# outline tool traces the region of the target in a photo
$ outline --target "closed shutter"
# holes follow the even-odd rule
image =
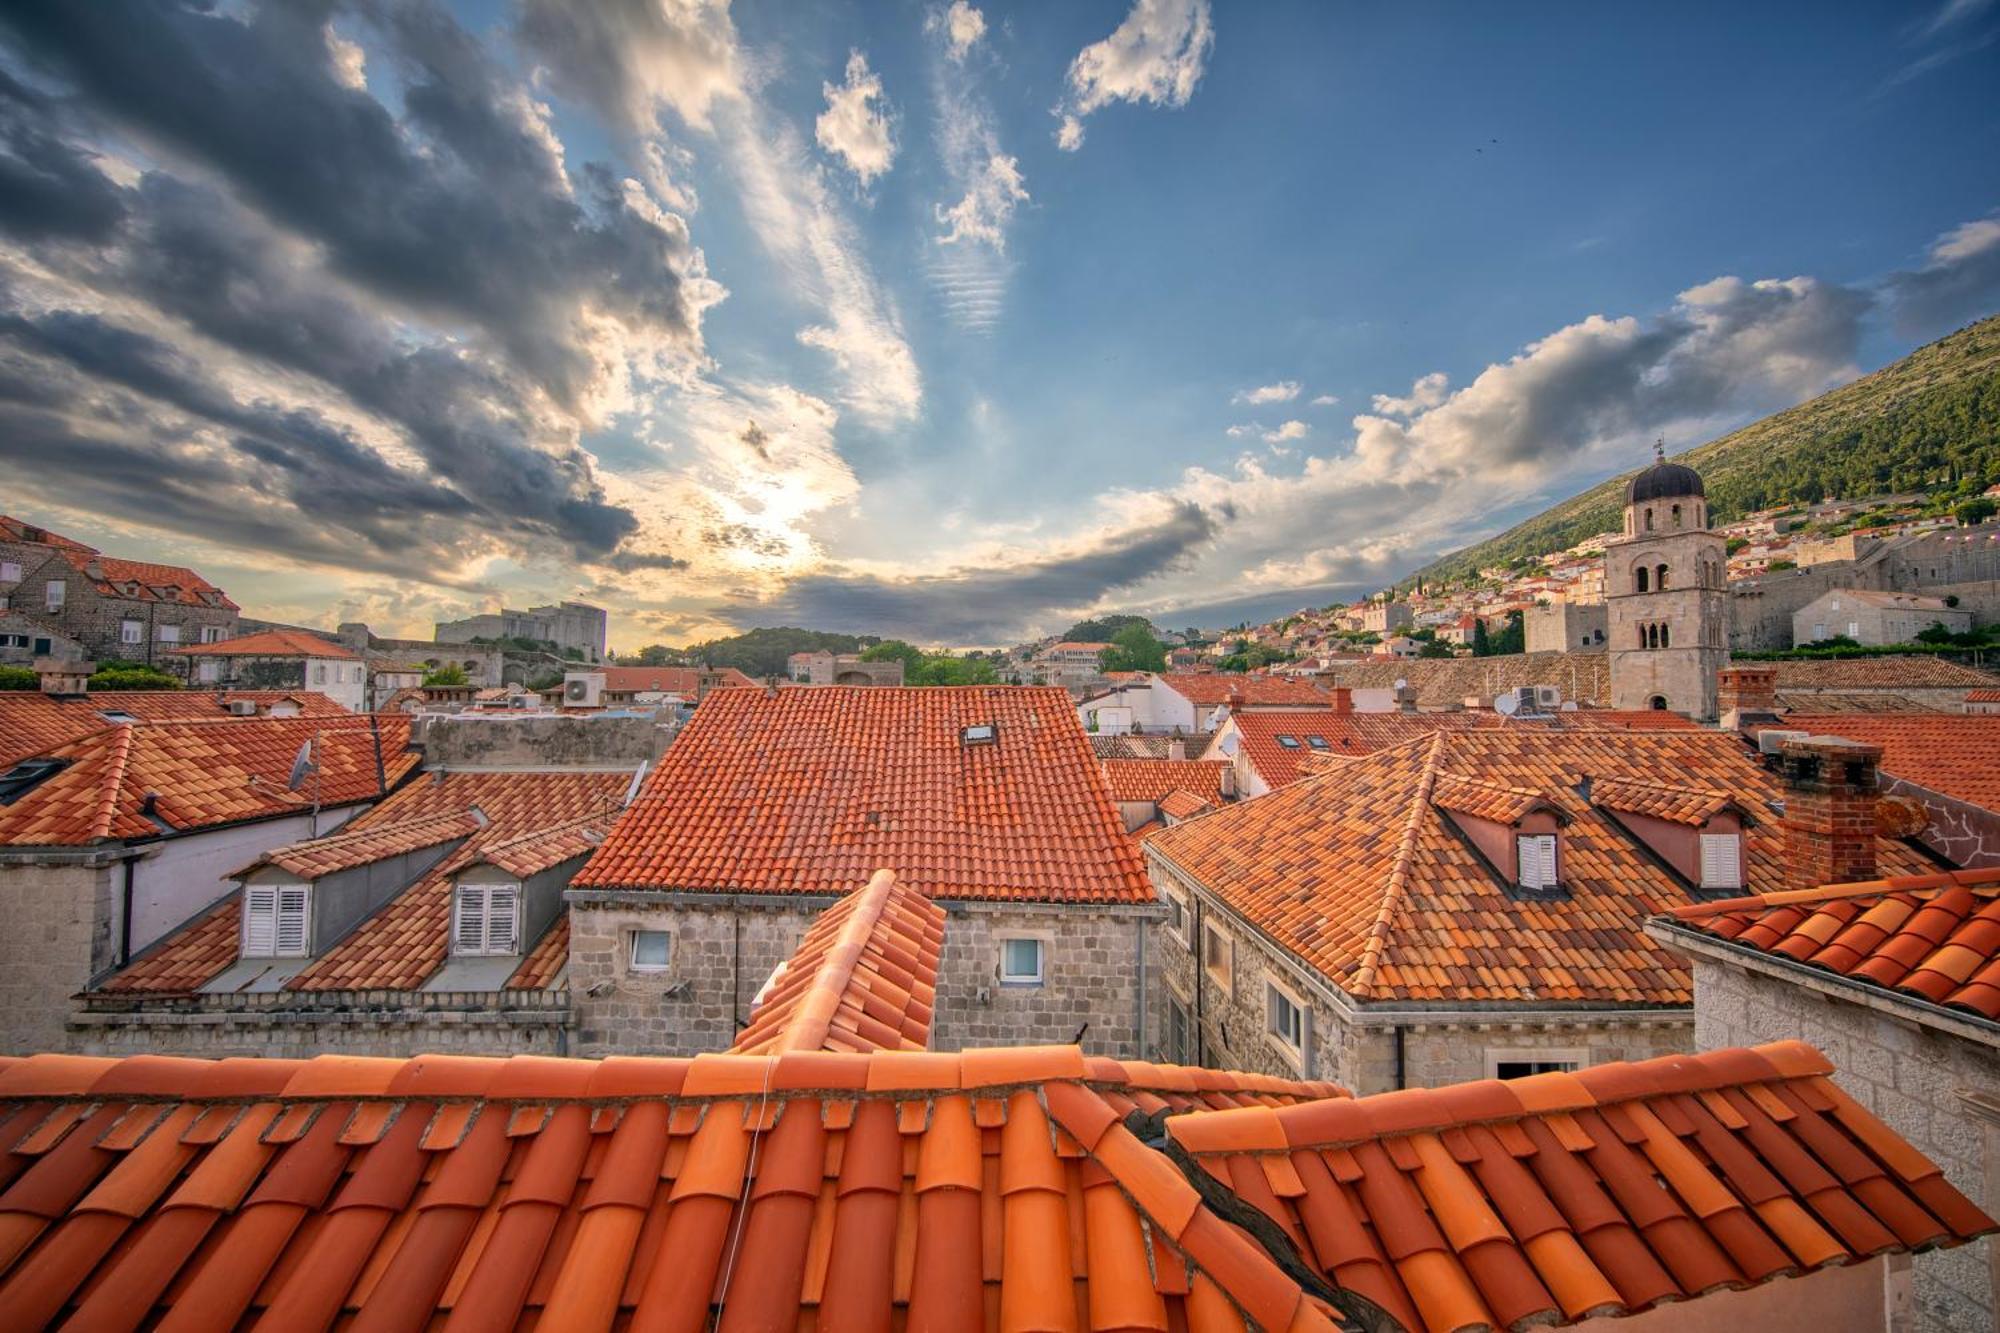
[[[1519,862],[1519,884],[1525,889],[1542,889],[1552,887],[1556,882],[1556,838],[1552,835],[1524,835],[1517,838]]]
[[[306,955],[307,950],[307,888],[303,885],[287,885],[277,887],[277,894],[274,953],[278,956],[294,957]]]
[[[508,954],[516,951],[518,894],[514,885],[502,885],[491,888],[488,907],[487,953]]]
[[[273,955],[275,943],[276,887],[267,885],[246,886],[244,892],[242,953],[247,956],[266,957]]]
[[[1701,885],[1705,888],[1742,888],[1741,853],[1741,837],[1736,834],[1705,834],[1701,834]]]
[[[457,919],[455,925],[455,951],[461,954],[476,955],[483,951],[485,935],[485,897],[481,886],[461,886],[457,899]]]

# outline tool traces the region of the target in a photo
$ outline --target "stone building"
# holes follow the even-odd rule
[[[1400,601],[1372,601],[1365,606],[1361,614],[1361,630],[1385,636],[1410,627],[1414,623],[1412,610],[1408,604]]]
[[[89,654],[80,642],[60,633],[43,621],[19,611],[0,610],[0,665],[29,666],[38,659],[55,658],[74,660],[86,660]]]
[[[1628,482],[1623,536],[1607,544],[1605,558],[1611,707],[1623,709],[1654,708],[1676,711],[1705,722],[1717,716],[1715,678],[1728,657],[1726,550],[1724,539],[1710,528],[1702,478],[1691,468],[1666,462],[1656,446],[1656,463]]]
[[[804,685],[899,686],[904,683],[905,665],[901,659],[871,661],[856,653],[838,654],[825,650],[792,654],[788,660],[788,678],[791,683]]]
[[[464,644],[477,639],[492,640],[514,638],[553,643],[559,655],[577,654],[576,659],[592,663],[604,661],[608,620],[604,609],[571,600],[521,611],[507,609],[435,624],[434,637],[439,644]]]
[[[1805,605],[1793,615],[1793,644],[1801,646],[1834,637],[1845,637],[1867,645],[1914,643],[1919,633],[1936,626],[1957,634],[1971,629],[1972,613],[1947,605],[1942,599],[1918,594],[1843,587],[1826,592]]]
[[[1165,1059],[1331,1079],[1364,1093],[1561,1069],[1690,1049],[1692,1036],[1688,969],[1644,935],[1645,920],[1674,903],[1829,882],[1834,861],[1803,848],[1815,807],[1798,791],[1788,791],[1732,736],[1695,728],[1650,732],[1512,725],[1494,730],[1443,730],[1347,761],[1265,795],[1152,834],[1143,843],[1150,871],[1171,915],[1160,935]],[[1874,837],[1873,827],[1848,853],[1874,856],[1865,874],[1924,872],[1930,862],[1903,843]]]
[[[718,690],[700,706],[652,773],[636,802],[568,890],[572,924],[570,973],[583,1051],[726,1049],[746,1021],[756,992],[822,910],[885,868],[920,889],[950,913],[934,1017],[937,1042],[945,1047],[994,1041],[1065,1042],[1136,1059],[1145,1049],[1155,931],[1163,915],[1067,694],[1050,688],[982,687],[887,689]]]
[[[1524,614],[1525,649],[1529,652],[1554,651],[1603,652],[1606,646],[1608,619],[1606,605],[1600,600],[1592,603],[1561,601],[1530,607]]]
[[[60,1049],[69,1041],[63,1023],[68,999],[234,891],[233,871],[268,849],[331,832],[381,796],[414,767],[418,757],[407,749],[408,721],[401,717],[221,717],[108,724],[13,763],[0,776],[0,906],[11,926],[0,934],[0,1050]]]
[[[353,712],[367,711],[370,703],[366,664],[359,654],[330,638],[297,630],[270,630],[175,650],[175,655],[190,664],[188,671],[193,686],[206,689],[313,690]]]
[[[1900,1138],[1943,1169],[1944,1180],[1988,1211],[2000,1205],[2000,868],[1824,888],[1775,900],[1750,898],[1681,907],[1651,923],[1649,933],[1693,962],[1696,1046],[1708,1050],[1762,1040],[1781,1033],[1816,1047],[1831,1060],[1831,1081],[1862,1108],[1862,1124]],[[1988,1244],[1916,1256],[1915,1315],[1920,1328],[1972,1332],[1995,1327],[2000,1259]]]
[[[54,639],[68,639],[81,646],[83,655],[100,661],[118,659],[169,669],[178,663],[171,652],[182,645],[217,642],[234,634],[239,618],[237,606],[205,578],[187,568],[108,556],[89,546],[16,519],[0,515],[0,609],[18,611],[38,621]]]

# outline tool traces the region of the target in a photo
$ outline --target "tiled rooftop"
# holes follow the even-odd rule
[[[1782,727],[1841,736],[1883,748],[1879,768],[1888,774],[1992,811],[2000,811],[2000,715],[1933,714],[1833,715],[1795,714],[1785,718]]]
[[[1675,908],[1667,920],[1684,928],[1911,998],[2000,1021],[2000,868],[1986,868],[1697,904]]]
[[[301,630],[273,628],[213,643],[192,644],[172,651],[179,655],[205,657],[263,656],[274,657],[303,657],[359,660],[360,655],[339,642]]]
[[[1319,1277],[1373,1300],[1410,1330],[1513,1329],[1634,1313],[1663,1304],[1891,1253],[1961,1243],[1995,1230],[1995,1223],[1947,1182],[1938,1168],[1836,1086],[1825,1058],[1800,1042],[1785,1043],[1337,1101],[1175,1118],[1166,1132],[1218,1180],[1267,1215]]]
[[[139,600],[236,609],[236,605],[204,578],[188,568],[102,555],[86,547],[69,546],[59,548],[59,553],[80,573],[87,573],[94,566],[101,576],[93,579],[94,588],[103,595]],[[212,601],[200,594],[213,594]]]
[[[1780,691],[1922,688],[1993,688],[2000,685],[2000,677],[1938,657],[1902,654],[1892,656],[1790,660],[1769,663],[1777,669],[1776,687]]]
[[[637,800],[574,882],[575,887],[824,894],[844,894],[884,867],[934,899],[1150,902],[1155,900],[1067,693],[1056,687],[827,688],[720,692],[711,695],[665,753]]]
[[[1114,801],[1125,802],[1157,802],[1166,794],[1178,789],[1191,791],[1218,803],[1223,797],[1223,775],[1231,765],[1225,760],[1115,759],[1100,760]]]
[[[1589,798],[1598,807],[1618,812],[1644,815],[1699,828],[1724,810],[1737,808],[1737,803],[1727,792],[1708,788],[1682,786],[1640,778],[1609,778],[1593,784]]]
[[[1208,796],[1183,788],[1177,788],[1159,799],[1158,806],[1161,815],[1176,820],[1184,820],[1216,807],[1216,802]]]
[[[775,1055],[790,1051],[922,1050],[927,1047],[945,928],[945,910],[882,870],[861,889],[842,898],[819,915],[797,949],[768,984],[732,1049],[743,1054]]]
[[[397,823],[345,828],[329,836],[298,842],[270,850],[231,874],[237,879],[262,867],[275,867],[309,880],[473,836],[481,827],[478,817],[468,811],[443,813]]]
[[[315,802],[334,807],[374,798],[414,768],[420,756],[407,749],[411,722],[405,714],[311,718],[208,719],[129,724],[106,728],[48,753],[62,768],[0,810],[0,845],[82,845],[105,840],[155,838],[168,831],[183,831],[310,809]],[[317,773],[307,775],[296,791],[288,785],[299,750],[317,737]]]
[[[296,703],[300,716],[349,717],[351,712],[321,693],[309,691],[184,691],[178,690],[93,692],[83,696],[54,697],[35,690],[0,692],[0,765],[9,766],[25,757],[42,754],[118,724],[104,714],[119,714],[145,721],[228,717],[227,700],[248,700],[264,711],[283,700]]]
[[[656,692],[673,693],[692,698],[698,691],[700,671],[693,667],[670,667],[620,666],[607,664],[586,669],[602,673],[605,677],[605,689],[615,692]],[[734,667],[719,669],[724,687],[755,688],[758,683]]]
[[[1170,1157],[1146,1146],[1121,1117],[1207,1105],[1282,1105],[1336,1090],[1267,1078],[1091,1059],[1067,1046],[939,1054],[896,1052],[605,1060],[323,1057],[312,1062],[44,1056],[0,1062],[0,1240],[11,1263],[0,1277],[0,1303],[13,1325],[186,1322],[207,1326],[331,1327],[353,1314],[387,1326],[607,1328],[626,1319],[645,1327],[944,1329],[1112,1328],[1317,1330],[1335,1326],[1330,1305],[1303,1290],[1251,1236],[1212,1212]]]
[[[1337,769],[1147,838],[1146,855],[1162,857],[1354,997],[1372,1000],[1545,1001],[1685,1005],[1691,1001],[1688,967],[1643,932],[1646,918],[1690,900],[1690,891],[1577,789],[1586,776],[1593,784],[1672,773],[1693,788],[1731,791],[1750,818],[1743,857],[1752,890],[1792,888],[1775,801],[1781,795],[1777,780],[1733,736],[1707,730],[1658,732],[1504,729],[1438,733],[1338,765]],[[1529,793],[1553,806],[1563,820],[1562,876],[1571,896],[1553,902],[1511,898],[1436,805],[1440,782],[1449,800],[1470,802],[1475,792]],[[1921,873],[1931,868],[1918,852],[1887,839],[1877,841],[1883,873]],[[1494,806],[1511,812],[1526,799],[1517,793]]]
[[[1157,682],[1183,696],[1198,708],[1211,708],[1230,702],[1231,695],[1239,695],[1245,705],[1256,706],[1333,707],[1333,696],[1310,683],[1273,676],[1214,673],[1166,673],[1156,677]]]

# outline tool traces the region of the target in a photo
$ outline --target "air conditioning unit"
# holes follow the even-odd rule
[[[1767,756],[1781,755],[1783,746],[1788,741],[1806,739],[1810,733],[1804,730],[1765,728],[1756,733],[1759,752]]]
[[[1537,685],[1532,687],[1533,701],[1539,711],[1559,710],[1562,700],[1559,687],[1548,685]]]
[[[595,707],[600,706],[606,678],[600,673],[573,673],[565,676],[563,691],[563,701],[568,706]]]
[[[242,717],[255,716],[259,710],[255,701],[246,699],[231,699],[226,702],[226,709],[229,714]]]

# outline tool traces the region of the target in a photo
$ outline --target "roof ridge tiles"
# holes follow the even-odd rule
[[[1756,910],[1788,904],[1830,902],[1889,893],[1948,889],[1957,886],[1972,888],[1992,886],[2000,893],[2000,866],[1941,871],[1932,875],[1905,876],[1841,883],[1699,902],[1670,908],[1666,916],[1682,921],[1697,922],[1739,911]]]
[[[1430,746],[1399,840],[1387,887],[1368,930],[1360,959],[1347,989],[1355,998],[1366,998],[1373,988],[1388,935],[1392,932],[1395,917],[1400,910],[1414,861],[1424,817],[1429,808],[1448,733],[1441,730],[1429,737]]]
[[[100,781],[99,800],[89,828],[88,840],[93,841],[108,838],[122,801],[123,790],[130,761],[133,734],[122,727],[113,729],[107,744],[110,751],[105,777]]]

